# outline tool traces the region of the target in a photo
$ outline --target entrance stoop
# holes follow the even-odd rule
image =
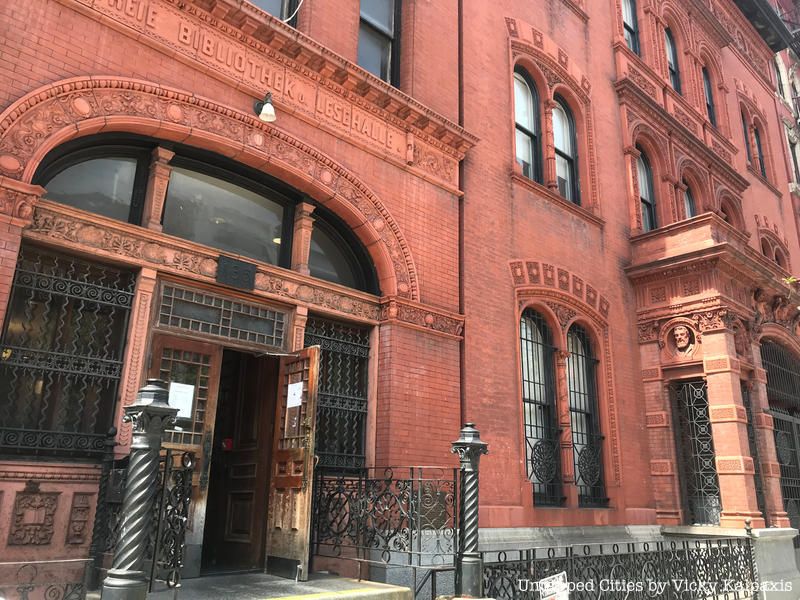
[[[315,574],[305,583],[261,573],[248,573],[203,577],[184,580],[178,590],[167,590],[150,593],[147,600],[345,600],[349,599],[368,600],[412,600],[411,590],[403,587],[320,574]],[[99,599],[99,593],[94,597],[90,592],[86,600]]]

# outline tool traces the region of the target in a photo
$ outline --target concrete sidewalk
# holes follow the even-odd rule
[[[300,582],[260,573],[210,576],[185,580],[177,590],[167,590],[155,592],[147,596],[151,600],[262,600],[272,599],[295,600],[344,600],[348,599],[405,600],[412,600],[411,591],[406,588],[315,573],[308,582]],[[99,595],[88,594],[86,600],[99,599]]]

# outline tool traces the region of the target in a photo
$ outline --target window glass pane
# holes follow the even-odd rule
[[[286,17],[283,11],[284,1],[282,0],[248,0],[253,4],[259,8],[272,15],[281,19]]]
[[[756,146],[757,157],[758,157],[760,171],[763,177],[766,177],[766,168],[762,145],[760,133],[759,129],[756,127],[754,130],[754,138]]]
[[[674,70],[677,64],[677,56],[673,38],[671,33],[668,28],[665,32],[665,39],[667,55],[668,60],[670,68]]]
[[[342,242],[331,236],[320,227],[314,227],[312,234],[309,259],[309,268],[312,276],[353,288],[358,288],[358,279],[347,256],[347,250],[340,247]]]
[[[637,160],[637,172],[639,183],[640,196],[648,201],[652,201],[652,185],[650,172],[651,171],[641,155]]]
[[[71,166],[55,176],[46,184],[47,198],[84,210],[123,221],[128,221],[136,169],[136,160],[132,158],[102,158],[89,160]]]
[[[283,207],[278,203],[234,184],[206,175],[180,168],[174,168],[171,176],[165,206],[163,225],[163,232],[192,241],[273,264],[278,263],[282,233]]]
[[[384,80],[388,81],[390,69],[391,41],[390,39],[365,23],[361,22],[359,35],[358,52],[358,63],[361,67]]]
[[[361,0],[361,15],[367,17],[377,25],[383,26],[387,33],[392,33],[394,28],[394,0]]]
[[[556,149],[572,157],[574,153],[573,150],[570,119],[563,107],[557,104],[553,109],[554,143]]]
[[[634,0],[624,0],[622,4],[623,4],[623,19],[625,24],[630,26],[635,30],[636,18]]]
[[[527,83],[521,75],[515,74],[514,88],[515,94],[515,114],[516,122],[533,133],[537,133],[536,128],[536,121],[534,117],[532,95]]]
[[[684,192],[684,198],[686,218],[690,218],[696,216],[696,209],[694,199],[690,189],[688,187]]]
[[[573,186],[571,169],[571,165],[569,160],[562,156],[557,154],[556,157],[557,177],[559,193],[568,200],[573,200]]]
[[[521,165],[523,169],[523,174],[527,177],[532,177],[533,153],[533,142],[531,138],[523,132],[518,129],[516,131],[516,154],[517,160]]]
[[[746,155],[748,162],[752,162],[752,153],[750,144],[749,129],[745,115],[742,113],[741,115],[743,132],[744,144],[745,142]]]

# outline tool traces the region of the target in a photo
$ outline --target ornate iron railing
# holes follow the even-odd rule
[[[457,550],[456,527],[456,469],[441,467],[388,467],[361,469],[348,474],[317,474],[315,489],[315,516],[313,542],[315,555],[397,565],[440,567],[454,565]]]
[[[660,540],[649,542],[613,544],[591,544],[557,547],[543,547],[509,551],[483,552],[484,595],[499,600],[540,600],[536,582],[546,577],[565,571],[570,591],[570,600],[624,599],[629,600],[659,599],[672,600],[743,600],[756,598],[759,585],[752,541],[749,537],[694,540]]]
[[[188,523],[191,498],[194,457],[191,452],[176,452],[168,448],[160,458],[160,468],[157,483],[156,499],[153,511],[153,526],[145,555],[149,565],[150,591],[154,591],[154,583],[161,582],[172,588],[179,586],[185,544],[185,536]],[[98,504],[92,550],[95,566],[103,563],[103,555],[113,555],[119,538],[124,494],[127,474],[126,465],[124,458],[110,469],[103,482],[103,497]],[[99,577],[94,575],[93,586],[99,584]]]

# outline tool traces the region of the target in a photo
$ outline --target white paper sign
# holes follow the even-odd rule
[[[192,413],[195,387],[191,385],[178,383],[174,382],[170,382],[169,387],[169,403],[171,407],[178,408],[177,418],[192,419]]]
[[[567,576],[566,572],[562,572],[543,579],[538,582],[538,588],[541,600],[569,600]]]
[[[299,382],[295,383],[288,384],[287,397],[287,408],[291,408],[301,406],[302,402],[303,386],[303,382]]]

